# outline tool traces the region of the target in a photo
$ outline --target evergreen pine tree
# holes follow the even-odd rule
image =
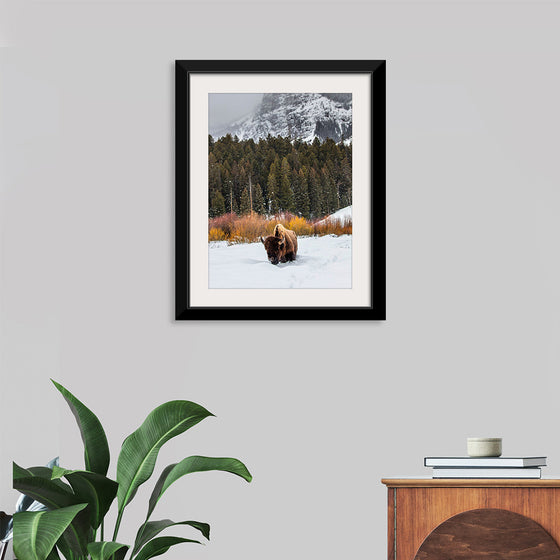
[[[264,214],[266,213],[263,195],[261,187],[258,182],[253,189],[253,210],[259,214]]]
[[[277,192],[273,192],[269,202],[269,210],[270,214],[274,215],[278,215],[279,214],[281,209],[280,206],[280,202],[276,193]]]
[[[324,166],[321,173],[324,192],[324,205],[323,209],[325,213],[330,214],[334,212],[338,209],[338,194],[335,181],[331,172],[327,166]]]
[[[310,218],[316,218],[323,216],[322,205],[322,191],[320,177],[316,167],[312,167],[309,172],[308,188],[309,192],[310,208]]]
[[[221,216],[219,215],[225,214],[226,210],[224,197],[220,191],[216,191],[213,195],[212,199],[210,201],[210,205],[209,216],[212,217]]]
[[[235,198],[233,198],[232,203],[231,212],[235,213],[235,214],[239,215],[239,206]]]
[[[212,205],[212,201],[215,197],[217,193],[220,193],[222,187],[221,172],[220,165],[217,161],[213,153],[209,153],[208,166],[209,190],[208,194],[209,198],[209,216],[213,217],[220,214],[215,213],[216,209]]]
[[[291,169],[287,157],[284,157],[281,163],[279,188],[278,197],[281,210],[285,212],[292,212],[294,209],[294,198],[291,183]]]
[[[237,204],[234,193],[233,188],[233,181],[231,178],[227,178],[223,183],[222,193],[225,200],[226,213],[237,213]]]
[[[235,160],[232,165],[232,169],[231,173],[233,184],[233,197],[238,207],[240,199],[242,190],[245,184],[243,175],[242,168]]]
[[[295,209],[298,214],[306,218],[306,219],[310,217],[310,204],[308,188],[307,174],[307,170],[304,165],[297,174],[294,171],[294,189]]]
[[[249,194],[247,186],[245,187],[242,192],[240,200],[239,211],[240,215],[246,215],[251,213],[251,207]]]
[[[281,208],[279,196],[280,178],[281,173],[279,157],[277,155],[270,167],[270,172],[268,176],[267,187],[269,199],[269,210],[271,214],[275,215],[279,213]]]
[[[341,198],[341,206],[344,207],[348,206],[352,204],[352,171],[351,166],[346,156],[345,155],[341,162],[340,169],[340,180],[341,180],[339,189]]]
[[[312,150],[312,156],[319,161],[321,161],[321,144],[320,140],[316,137],[315,137],[311,145]]]
[[[221,165],[222,177],[222,185],[221,192],[223,196],[225,203],[226,213],[232,212],[231,207],[232,184],[231,173],[231,169],[230,165],[228,161],[223,161],[225,162]]]

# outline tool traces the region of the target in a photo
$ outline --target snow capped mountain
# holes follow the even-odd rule
[[[265,138],[269,135],[287,137],[305,142],[311,142],[316,138],[322,141],[331,137],[337,144],[342,139],[350,142],[352,138],[352,94],[346,93],[268,93],[263,95],[262,102],[254,113],[225,127],[215,130],[210,130],[210,134],[216,139],[228,133],[238,136],[240,140]]]

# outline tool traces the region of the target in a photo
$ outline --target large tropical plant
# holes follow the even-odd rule
[[[124,440],[118,457],[115,480],[106,477],[111,459],[104,429],[95,414],[59,383],[52,381],[66,400],[77,422],[84,446],[84,469],[72,470],[56,466],[23,468],[14,463],[13,482],[14,488],[45,506],[47,511],[14,513],[14,552],[19,560],[58,560],[62,556],[68,560],[124,560],[126,556],[131,560],[146,560],[164,553],[171,547],[181,543],[200,543],[199,540],[173,536],[157,536],[171,526],[188,526],[209,540],[210,527],[207,523],[192,521],[152,520],[151,516],[159,500],[174,482],[190,473],[215,470],[235,474],[250,482],[252,477],[243,463],[233,458],[191,456],[164,468],[154,486],[149,501],[145,520],[137,531],[135,542],[131,546],[117,541],[125,510],[135,496],[138,488],[152,477],[159,451],[166,442],[213,415],[203,407],[190,401],[179,400],[167,402],[153,410],[139,428]],[[110,541],[105,535],[105,518],[116,497],[116,520]]]

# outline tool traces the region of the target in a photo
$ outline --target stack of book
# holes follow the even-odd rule
[[[424,466],[433,468],[432,478],[512,478],[537,479],[541,478],[541,467],[546,466],[546,457],[425,457]]]

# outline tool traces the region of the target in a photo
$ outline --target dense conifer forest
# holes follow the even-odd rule
[[[234,213],[240,216],[253,213],[264,215],[276,215],[282,213],[289,213],[311,220],[315,220],[352,204],[352,146],[341,142],[337,144],[331,138],[323,141],[316,139],[309,144],[281,137],[269,137],[256,142],[251,139],[242,141],[228,134],[216,141],[209,135],[209,218],[215,218],[224,214]]]

